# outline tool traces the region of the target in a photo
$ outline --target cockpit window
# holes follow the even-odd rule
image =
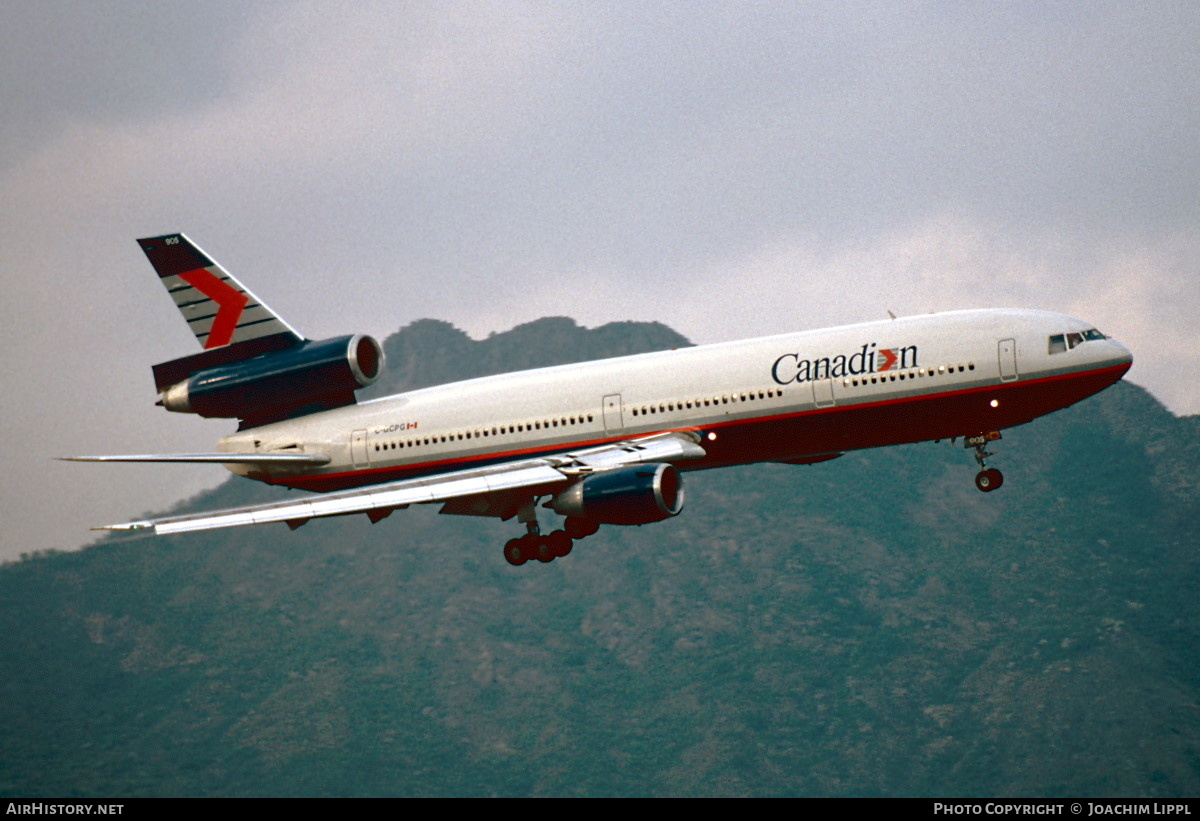
[[[1095,328],[1080,332],[1074,332],[1063,334],[1057,334],[1049,336],[1049,353],[1054,354],[1063,352],[1074,348],[1085,341],[1102,340],[1108,338]]]

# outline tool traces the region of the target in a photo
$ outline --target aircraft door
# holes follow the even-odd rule
[[[605,431],[609,434],[617,434],[623,432],[622,402],[620,393],[603,396],[602,409]]]
[[[1019,376],[1017,368],[1016,355],[1016,341],[1012,339],[999,340],[998,347],[998,353],[1000,377],[1002,382],[1015,381]]]
[[[814,403],[817,408],[830,407],[836,403],[833,387],[833,380],[829,378],[813,380],[812,384],[814,399]]]
[[[364,468],[369,465],[367,442],[367,434],[366,430],[357,430],[352,432],[351,443],[351,456],[354,469]]]

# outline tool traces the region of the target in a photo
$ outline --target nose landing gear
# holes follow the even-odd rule
[[[980,468],[980,472],[976,475],[975,480],[976,487],[983,492],[990,492],[999,488],[1003,483],[1003,475],[998,469],[986,467],[985,459],[995,454],[986,450],[986,443],[1001,439],[1000,431],[994,431],[974,436],[965,437],[964,447],[975,447],[975,458]]]

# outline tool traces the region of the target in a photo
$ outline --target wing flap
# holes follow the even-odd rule
[[[698,435],[684,432],[675,432],[619,442],[568,453],[561,457],[551,457],[550,461],[566,474],[570,475],[640,463],[663,462],[703,458],[706,454],[700,444]]]

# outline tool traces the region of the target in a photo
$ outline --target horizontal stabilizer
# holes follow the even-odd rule
[[[65,461],[96,462],[207,463],[230,464],[248,464],[310,466],[317,466],[329,463],[330,456],[320,453],[215,453],[158,454],[108,455],[57,457]]]

